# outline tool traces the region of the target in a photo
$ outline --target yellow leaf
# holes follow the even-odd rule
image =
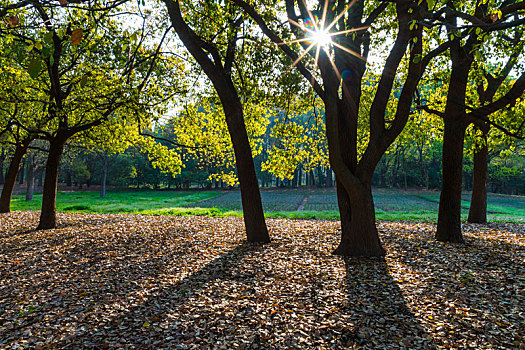
[[[147,328],[148,327],[150,326],[150,323],[148,322],[144,322],[143,327]]]
[[[74,29],[71,35],[71,44],[73,45],[77,45],[81,42],[83,35],[83,30],[81,29]]]
[[[7,21],[11,27],[14,27],[18,25],[19,23],[19,18],[17,17],[9,17],[8,16]]]

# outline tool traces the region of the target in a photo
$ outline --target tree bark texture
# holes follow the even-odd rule
[[[30,142],[22,144],[16,146],[14,154],[11,161],[5,178],[5,182],[0,197],[0,213],[5,213],[10,212],[10,205],[13,192],[16,182],[22,160],[27,151]]]
[[[239,100],[236,108],[231,105],[223,106],[227,120],[227,124],[233,145],[236,162],[237,173],[240,186],[242,204],[247,237],[248,242],[257,242],[268,243],[270,239],[266,225],[263,210],[261,196],[252,155],[244,122],[242,107]]]
[[[26,201],[30,201],[33,199],[34,187],[35,180],[34,177],[34,172],[35,166],[34,161],[31,155],[28,157],[27,168],[27,174],[26,179],[27,185],[25,199]]]
[[[0,184],[4,184],[5,180],[4,175],[4,169],[5,155],[6,153],[4,149],[2,147],[0,154]]]
[[[370,185],[362,189],[349,192],[349,204],[355,204],[351,206],[349,223],[347,220],[341,221],[342,229],[342,235],[340,243],[334,252],[336,254],[346,256],[381,256],[385,255],[385,251],[381,243],[375,220],[375,211],[371,188]],[[343,228],[343,225],[348,225],[348,227]]]
[[[39,224],[37,229],[52,229],[56,227],[56,200],[58,180],[60,162],[64,147],[65,139],[64,141],[58,138],[51,141],[49,151],[48,158],[46,163],[44,184],[43,189],[42,207]]]
[[[444,124],[444,131],[442,161],[442,188],[440,197],[436,237],[438,241],[461,243],[464,241],[461,229],[461,200],[464,138],[468,123],[465,118],[466,110],[465,106],[469,72],[473,61],[461,45],[460,41],[456,40],[450,50],[452,62],[452,67],[445,111],[443,118]]]
[[[488,148],[486,143],[474,152],[473,177],[473,183],[472,194],[468,218],[468,222],[473,223],[487,223],[487,188],[488,166]]]
[[[23,159],[21,164],[18,176],[18,180],[20,185],[22,185],[24,184],[25,170],[25,159]]]
[[[106,185],[107,181],[108,165],[108,160],[106,156],[104,156],[102,173],[101,186],[100,198],[105,198],[106,196]]]
[[[462,178],[462,169],[464,138],[466,127],[462,120],[454,122],[452,121],[445,122],[444,131],[442,166],[442,187],[439,204],[438,220],[436,236],[436,240],[460,243],[464,241],[461,230],[461,200]]]

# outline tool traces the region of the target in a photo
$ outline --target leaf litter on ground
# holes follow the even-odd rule
[[[378,226],[387,254],[384,259],[346,259],[330,254],[338,243],[340,223],[333,221],[267,219],[273,243],[262,245],[244,243],[244,222],[238,218],[184,217],[165,217],[138,215],[60,214],[57,230],[36,231],[38,212],[16,212],[0,215],[0,349],[65,349],[74,348],[107,349],[325,349],[358,348],[525,348],[525,225],[515,224],[463,225],[466,241],[464,245],[440,243],[434,240],[435,225],[428,223],[400,222],[379,222]]]

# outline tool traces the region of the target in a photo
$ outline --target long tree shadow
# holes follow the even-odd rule
[[[413,230],[411,235],[392,235],[390,243],[391,258],[398,262],[404,273],[403,278],[409,280],[410,285],[416,286],[411,291],[411,296],[417,303],[427,307],[420,310],[419,318],[424,319],[441,346],[481,347],[491,343],[495,347],[512,348],[518,346],[525,335],[523,325],[525,321],[525,296],[522,291],[525,280],[525,246],[506,242],[504,234],[489,237],[482,234],[466,234],[466,244],[441,243],[434,240],[432,231],[422,229],[421,231]],[[396,252],[409,252],[402,255]]]
[[[398,284],[389,273],[387,262],[383,258],[367,259],[355,259],[345,258],[346,276],[345,280],[348,296],[348,304],[345,308],[345,312],[351,314],[352,332],[347,334],[353,342],[368,348],[382,347],[403,348],[433,348],[432,344],[428,337],[428,332],[420,323],[408,306],[404,296]]]
[[[76,347],[107,348],[107,339],[119,339],[120,330],[124,329],[128,332],[134,329],[134,338],[122,339],[122,342],[143,348],[169,348],[168,344],[174,345],[184,343],[199,344],[200,339],[194,332],[192,324],[179,321],[172,314],[186,314],[192,321],[199,322],[205,313],[207,308],[214,305],[201,305],[202,309],[197,306],[198,314],[192,315],[190,311],[195,309],[197,305],[192,305],[192,297],[211,284],[226,280],[247,279],[247,275],[239,276],[232,275],[231,271],[246,255],[264,248],[256,244],[244,243],[207,263],[200,269],[193,272],[189,270],[187,276],[178,280],[179,276],[174,274],[172,280],[162,285],[158,285],[144,293],[144,285],[135,284],[132,288],[126,288],[125,293],[119,293],[122,297],[120,301],[114,300],[116,304],[126,305],[122,312],[113,312],[105,317],[103,323],[96,319],[91,320],[100,327],[105,327],[105,331],[101,333],[99,328],[79,328],[74,336],[69,337],[55,346]],[[171,272],[158,268],[158,263],[152,261],[151,266],[157,267],[154,274],[146,268],[147,277],[141,276],[143,281],[155,284],[157,277]],[[213,292],[210,298],[222,296],[223,290],[212,288]],[[170,339],[165,339],[165,330],[169,331]],[[214,339],[214,334],[206,334],[207,338]],[[126,271],[125,275],[132,276],[133,271]],[[221,335],[223,331],[217,331],[216,338]],[[187,255],[190,251],[184,251],[181,255]]]

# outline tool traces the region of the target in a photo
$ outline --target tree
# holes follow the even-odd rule
[[[491,127],[489,123],[482,121],[476,121],[477,128],[481,133],[480,141],[477,146],[474,153],[473,168],[473,182],[472,195],[468,218],[468,222],[475,223],[487,223],[487,191],[488,169],[488,154],[489,150],[488,141],[488,135]],[[477,93],[480,106],[493,102],[497,92],[508,79],[511,72],[515,67],[518,61],[518,57],[523,53],[523,49],[522,32],[516,29],[513,38],[508,37],[500,40],[513,46],[512,48],[503,48],[511,52],[505,65],[501,69],[492,72],[487,71],[490,67],[480,67],[482,78],[477,85]],[[508,113],[501,113],[511,118],[505,119],[499,118],[498,125],[506,125],[506,130],[509,130],[508,123],[513,121],[519,123],[523,118],[509,116]],[[516,126],[513,132],[515,137],[520,137],[522,125],[520,126]]]
[[[449,48],[451,65],[449,83],[447,91],[447,99],[444,112],[433,111],[444,119],[443,149],[442,166],[443,172],[436,239],[440,241],[463,242],[460,223],[463,151],[466,128],[472,123],[485,122],[489,121],[488,116],[512,103],[521,96],[525,88],[525,75],[521,76],[507,93],[496,101],[492,102],[485,100],[481,103],[486,103],[477,108],[473,108],[467,105],[467,93],[473,65],[477,60],[481,61],[479,53],[484,44],[488,46],[490,37],[501,31],[522,25],[524,19],[515,19],[519,12],[525,8],[525,3],[503,2],[499,7],[486,2],[466,3],[445,2],[444,7],[436,15],[442,20],[445,25],[450,42]]]
[[[295,36],[311,54],[323,80],[323,85],[317,82],[313,73],[297,60],[300,56],[271,29],[268,22],[249,4],[242,0],[232,0],[244,9],[257,23],[263,32],[292,59],[303,76],[307,79],[324,102],[328,146],[331,166],[336,175],[338,200],[341,217],[342,235],[340,244],[334,253],[349,256],[380,256],[384,254],[375,223],[375,212],[371,189],[373,173],[382,156],[403,129],[411,111],[413,97],[418,83],[430,60],[446,50],[448,43],[437,42],[435,48],[431,50],[428,43],[423,46],[423,26],[418,24],[426,14],[428,4],[424,1],[394,1],[392,12],[386,13],[388,2],[370,2],[320,1],[316,9],[317,19],[302,2],[286,1],[287,16],[291,23],[316,23],[320,17],[320,22],[303,31],[292,25]],[[394,22],[397,30],[392,48],[388,56],[374,95],[369,114],[369,140],[361,158],[358,158],[358,122],[361,116],[359,112],[361,103],[362,83],[371,42],[371,31],[367,29],[384,13],[388,14],[383,23]],[[341,35],[333,35],[330,49],[323,49],[321,43],[310,45],[304,43],[312,32],[325,32],[330,30]],[[399,86],[400,94],[392,116],[386,119],[386,113],[393,87],[397,81],[402,81]],[[407,66],[405,75],[398,71],[403,61]],[[330,56],[333,52],[333,62]]]
[[[44,127],[35,128],[18,123],[29,132],[49,141],[49,152],[46,165],[41,216],[38,228],[43,229],[54,228],[56,224],[56,196],[59,165],[65,145],[83,132],[110,123],[120,123],[135,117],[116,113],[125,109],[129,112],[135,110],[142,112],[149,110],[152,115],[156,109],[152,106],[172,96],[170,83],[163,86],[147,84],[152,76],[160,53],[160,44],[154,49],[148,48],[144,40],[149,33],[141,31],[131,33],[118,26],[111,16],[117,3],[100,1],[89,1],[77,5],[66,4],[60,8],[46,2],[35,1],[19,3],[1,8],[1,13],[12,11],[17,21],[3,28],[0,34],[29,54],[29,58],[17,57],[18,64],[25,69],[34,81],[32,90],[45,97],[38,101],[42,115],[35,117],[46,122]],[[151,99],[155,100],[155,104],[149,104]]]
[[[28,131],[23,125],[43,125],[42,123],[33,119],[34,108],[37,108],[33,101],[37,100],[38,96],[31,96],[25,88],[25,84],[29,84],[29,78],[25,72],[12,67],[12,61],[9,56],[16,51],[8,48],[6,43],[2,43],[0,51],[4,53],[0,70],[0,74],[2,81],[0,104],[0,112],[3,116],[0,120],[0,134],[2,143],[14,146],[14,152],[10,161],[0,197],[0,213],[10,212],[10,204],[17,177],[19,173],[22,160],[28,150],[31,143],[38,135]],[[20,101],[20,99],[24,99],[27,103]]]
[[[251,242],[269,242],[270,240],[263,213],[260,192],[244,118],[243,105],[236,87],[234,72],[236,68],[236,58],[240,31],[243,23],[243,16],[233,4],[229,2],[222,6],[210,1],[203,3],[184,2],[184,8],[189,13],[184,20],[179,1],[166,0],[164,2],[172,25],[184,45],[201,67],[213,85],[221,102],[234,151],[238,178],[240,186],[247,240]],[[201,33],[196,32],[189,24],[200,22]],[[201,11],[209,14],[209,19],[200,15]]]

